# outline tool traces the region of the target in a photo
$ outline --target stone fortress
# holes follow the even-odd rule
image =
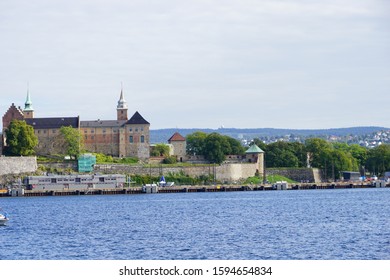
[[[132,117],[128,120],[128,107],[123,94],[123,90],[121,90],[120,97],[117,107],[117,120],[111,120],[80,121],[80,117],[59,117],[35,118],[31,98],[28,91],[24,109],[16,107],[13,103],[9,108],[3,117],[3,147],[5,144],[5,131],[13,119],[24,120],[34,128],[34,133],[38,137],[39,143],[36,150],[38,155],[43,155],[58,154],[62,152],[62,138],[59,132],[61,127],[66,126],[70,126],[80,131],[84,139],[85,149],[91,152],[101,153],[117,157],[136,157],[140,159],[149,159],[150,134],[149,131],[150,123],[143,118],[139,112],[135,112]]]
[[[83,138],[85,149],[90,152],[101,153],[115,157],[135,157],[144,162],[150,163],[155,162],[150,156],[150,123],[137,111],[128,119],[128,106],[123,93],[122,88],[116,108],[117,117],[116,120],[100,120],[82,121],[79,116],[73,117],[57,117],[35,118],[33,106],[30,94],[28,91],[24,109],[17,107],[13,103],[3,116],[3,137],[2,142],[5,146],[5,131],[13,119],[24,120],[34,128],[34,132],[38,139],[39,143],[36,149],[37,155],[48,155],[64,153],[63,148],[63,138],[60,132],[61,127],[68,126],[79,130]],[[249,148],[244,156],[234,155],[227,156],[226,161],[221,165],[217,167],[216,174],[216,179],[229,180],[236,180],[253,176],[257,173],[261,176],[264,172],[264,152],[255,145]],[[200,156],[190,156],[186,154],[186,139],[177,132],[168,139],[168,144],[171,150],[171,155],[175,156],[179,162],[200,163],[208,163]],[[197,167],[193,166],[190,168],[186,168],[186,174],[195,176],[210,172],[208,167]]]

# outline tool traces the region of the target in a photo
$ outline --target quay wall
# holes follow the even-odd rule
[[[0,159],[0,176],[12,174],[31,173],[36,172],[38,167],[36,157],[9,157],[1,156]]]
[[[158,166],[115,164],[96,164],[94,170],[95,173],[128,174],[135,174],[156,176],[171,174],[184,174],[192,177],[207,176],[215,176],[217,181],[230,182],[239,181],[255,175],[256,171],[257,165],[252,163],[228,163],[220,165],[207,164],[201,165],[187,165],[171,167],[172,166],[158,165]],[[299,182],[312,182],[317,183],[321,182],[321,175],[319,169],[307,168],[270,168],[266,170],[266,177],[268,178],[273,175],[279,175],[287,177]],[[48,168],[57,169],[70,169],[77,170],[77,163],[44,163],[43,165]]]
[[[248,163],[241,164],[237,164],[207,165],[198,165],[170,167],[166,167],[162,165],[158,166],[140,166],[99,164],[95,165],[95,172],[108,173],[140,174],[145,175],[158,176],[161,174],[177,174],[181,173],[193,177],[202,175],[209,176],[215,176],[218,181],[235,181],[247,178],[255,175],[257,165]]]

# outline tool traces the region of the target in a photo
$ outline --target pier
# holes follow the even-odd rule
[[[24,190],[23,196],[29,197],[46,196],[64,196],[97,195],[141,194],[152,193],[183,193],[206,192],[214,192],[259,191],[274,191],[279,189],[276,186],[267,184],[268,185],[222,185],[200,186],[191,186],[185,185],[181,186],[159,187],[153,186],[153,189],[148,189],[148,185],[141,187],[95,189],[91,188],[87,189],[71,190]],[[311,183],[289,184],[285,190],[289,191],[300,190],[316,190],[339,189],[351,189],[374,188],[389,188],[390,184],[388,183],[378,184],[370,182],[360,182],[358,183]],[[0,192],[0,197],[13,196],[12,191],[2,190]]]

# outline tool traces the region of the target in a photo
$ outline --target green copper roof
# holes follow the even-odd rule
[[[260,153],[264,153],[264,151],[259,148],[256,144],[253,144],[246,152],[246,154]]]
[[[34,110],[32,106],[32,103],[31,98],[28,90],[27,94],[27,98],[26,99],[24,111],[32,111]]]

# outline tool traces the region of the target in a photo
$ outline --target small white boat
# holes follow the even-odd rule
[[[9,220],[9,218],[5,215],[1,213],[0,214],[0,226],[2,226],[6,224]]]

